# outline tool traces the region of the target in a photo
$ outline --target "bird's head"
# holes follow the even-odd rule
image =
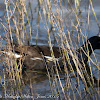
[[[100,49],[100,37],[98,36],[94,36],[92,37],[87,40],[91,43],[93,50],[98,49]]]

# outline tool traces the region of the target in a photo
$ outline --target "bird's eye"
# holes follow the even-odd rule
[[[24,56],[27,56],[29,54],[23,53]]]

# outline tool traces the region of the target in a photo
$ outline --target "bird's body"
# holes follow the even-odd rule
[[[18,47],[20,46],[15,46],[14,48],[15,52],[19,53],[21,56],[23,54],[24,55],[23,58],[24,59],[23,62],[23,67],[24,65],[23,69],[25,69],[25,68],[29,70],[29,69],[32,70],[46,70],[45,63],[46,61],[48,63],[49,67],[52,66],[54,58],[56,60],[58,60],[60,56],[61,56],[59,51],[59,47],[53,47],[53,50],[55,58],[51,57],[51,54],[49,46],[45,46],[33,45],[29,46],[25,45],[27,46],[22,46]]]

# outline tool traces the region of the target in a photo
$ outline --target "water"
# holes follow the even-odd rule
[[[47,100],[47,98],[50,99],[54,100],[57,97],[54,97],[55,93],[53,94],[52,94],[49,81],[47,77],[48,76],[37,76],[39,77],[32,81],[33,82],[32,86],[34,94],[34,98],[40,100],[40,99]],[[96,21],[92,11],[91,9],[89,15],[90,16],[89,25],[88,27],[88,21],[87,17],[88,13],[88,9],[84,9],[86,8],[84,7],[88,8],[88,3],[86,3],[86,0],[81,3],[82,6],[81,7],[82,13],[81,11],[82,21],[82,26],[81,26],[83,30],[82,29],[83,34],[88,36],[88,38],[97,35],[99,32],[99,28]],[[37,36],[38,35],[38,38],[37,44],[40,45],[48,45],[47,31],[45,25],[45,21],[43,18],[44,24],[44,26],[42,21],[41,20],[39,24],[40,28],[38,29],[37,20],[37,13],[39,12],[35,12],[33,18],[35,20],[32,20],[32,44],[36,44]],[[73,22],[75,20],[75,16],[72,10],[71,12],[70,9],[65,9],[65,7],[63,4],[63,14],[66,19],[66,22],[69,22],[69,24],[68,26],[69,30],[72,30],[70,20],[68,19],[72,18]],[[5,5],[1,0],[0,2],[0,22],[3,22],[4,26],[5,25],[6,21],[4,17],[5,15],[6,17],[5,9]],[[95,3],[93,0],[94,8],[95,12],[99,23],[100,21],[100,2],[99,0],[95,0]],[[35,8],[38,5],[37,0],[30,0],[32,7],[33,12]],[[92,66],[92,70],[95,70],[95,76],[100,78],[100,75],[95,66],[91,62]],[[4,35],[5,32],[3,27],[1,23],[0,26],[0,35],[4,40]],[[100,56],[100,50],[95,50],[96,57],[99,64],[100,67],[100,60],[99,62]],[[2,82],[4,81],[4,77],[2,73],[3,67],[1,63],[0,65],[0,70],[1,70],[0,74]],[[80,87],[80,92],[82,89],[82,93],[83,91],[84,86],[81,80],[80,82],[81,86]],[[26,85],[27,91],[31,92],[29,90],[29,80]],[[63,97],[63,95],[61,87],[59,86],[61,97]],[[52,43],[54,43],[54,39],[52,34],[51,32],[51,37]],[[76,86],[76,82],[74,78],[72,78],[72,83],[75,83],[74,85]],[[55,15],[56,15],[56,10],[53,6],[52,8]],[[2,89],[0,85],[0,95],[2,95]],[[3,40],[2,43],[2,44],[6,44],[6,42],[7,41]],[[65,85],[65,84],[64,80],[61,80],[62,84]],[[28,9],[28,1],[26,1],[26,6]],[[95,58],[92,55],[91,57],[95,62]],[[66,28],[67,27],[64,27],[64,30],[67,34]],[[77,35],[76,30],[73,35]],[[70,14],[70,16],[68,17],[66,16]],[[38,32],[39,33],[37,35],[37,30]],[[57,45],[57,43],[53,44],[56,45]],[[76,95],[78,95],[76,91]],[[37,11],[39,10],[38,8]],[[51,27],[50,25],[49,28]],[[84,98],[84,93],[83,96]],[[85,27],[85,31],[84,29]],[[34,77],[33,75],[32,77]],[[23,92],[25,93],[25,91]],[[71,93],[70,95],[72,95]],[[85,7],[84,6],[85,4]],[[59,85],[59,82],[58,83]]]

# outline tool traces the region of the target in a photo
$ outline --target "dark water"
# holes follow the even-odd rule
[[[88,11],[88,1],[84,0],[81,4],[81,12],[82,20],[83,22],[81,27],[82,27],[84,35],[88,36],[88,38],[98,34],[100,34],[99,31],[100,31],[94,16],[91,9],[90,10],[89,17],[90,15],[89,26],[88,23],[87,19]],[[47,96],[49,100],[50,99],[54,100],[55,98],[50,90],[51,90],[49,81],[48,80],[47,76],[40,76],[34,80],[33,78],[33,82],[32,86],[34,91],[32,92],[36,93],[34,97],[39,100],[41,99],[45,100],[43,99],[47,100]],[[42,45],[48,45],[47,30],[44,28],[45,24],[43,26],[43,22],[41,20],[39,24],[40,27],[38,31],[38,37],[37,44]],[[34,19],[32,23],[32,30],[35,30],[33,31],[32,32],[32,44],[36,44],[37,32],[37,30],[38,26],[36,21],[37,17],[37,13],[38,12],[34,13]],[[5,5],[3,1],[0,1],[0,22],[2,22],[5,26],[6,24],[5,15],[6,17],[5,9]],[[100,1],[98,0],[94,0],[96,1],[93,1],[94,8],[97,18],[97,19],[100,24]],[[62,6],[64,16],[66,17],[68,16],[67,15],[71,13],[71,15],[70,15],[73,21],[74,20],[75,20],[74,12],[69,9],[65,9],[64,5],[63,8]],[[97,60],[100,67],[100,50],[95,50],[95,55],[97,59]],[[0,34],[1,38],[5,39],[3,38],[5,37],[4,34],[5,32],[3,27],[1,23],[0,25]],[[95,66],[92,63],[92,70],[96,70],[94,71],[95,76],[100,78],[100,75],[97,70]],[[34,7],[35,8],[37,4],[38,6],[37,0],[30,0],[31,2],[33,12],[34,11]],[[84,86],[82,82],[80,81],[81,86],[80,89],[81,90],[83,91]],[[0,72],[0,75],[3,83],[4,80],[4,77],[2,73],[1,74]],[[53,44],[54,42],[54,38],[52,34],[51,33],[51,38]],[[68,27],[70,31],[71,30],[73,29],[71,27],[70,29],[71,24],[70,22]],[[2,72],[3,68],[2,64],[1,64],[0,68],[1,72]],[[0,95],[2,95],[2,89],[0,85]],[[29,87],[28,84],[26,85],[27,91],[29,91]],[[55,8],[52,8],[54,13],[55,15],[56,13]],[[60,85],[59,88],[61,93],[60,94],[63,94]],[[3,39],[2,44],[6,44],[6,41],[4,40]],[[75,81],[75,86],[76,84],[75,79],[72,79],[73,84]],[[64,80],[61,80],[62,84],[65,85]],[[28,1],[26,1],[26,8],[28,5]],[[92,55],[91,57],[95,62],[95,59]],[[66,21],[67,22],[69,22],[69,18],[67,18]],[[74,33],[75,36],[77,34],[75,30]],[[64,27],[65,32],[67,33],[66,31],[66,27]],[[57,45],[57,43],[54,44]],[[62,97],[64,95],[60,96]],[[35,76],[30,76],[33,77]],[[85,27],[85,31],[84,29]],[[77,93],[76,95],[78,95]],[[63,79],[63,76],[62,77]]]

